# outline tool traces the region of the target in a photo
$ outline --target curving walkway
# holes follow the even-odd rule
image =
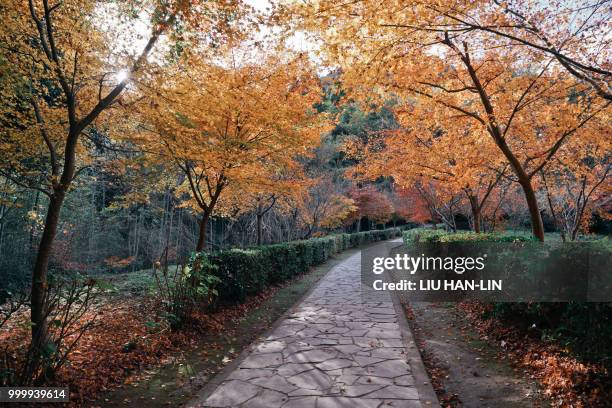
[[[254,345],[252,351],[223,380],[215,389],[190,406],[197,407],[336,408],[343,407],[352,408],[397,407],[414,408],[422,406],[411,369],[408,363],[397,314],[390,295],[378,292],[374,297],[362,290],[360,271],[360,254],[357,253],[333,268],[310,294],[262,341]]]

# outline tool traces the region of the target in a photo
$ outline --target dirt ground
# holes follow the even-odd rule
[[[407,309],[409,321],[414,333],[426,366],[442,405],[446,407],[485,407],[496,408],[547,407],[535,383],[525,378],[526,374],[513,369],[504,357],[503,344],[497,345],[481,339],[462,314],[450,303],[412,302]]]

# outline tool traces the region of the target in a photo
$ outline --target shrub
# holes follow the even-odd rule
[[[84,334],[90,330],[96,322],[97,314],[93,312],[100,299],[100,294],[105,290],[109,289],[108,285],[77,273],[51,273],[44,294],[48,302],[46,318],[49,325],[47,335],[42,343],[32,344],[28,347],[19,347],[12,349],[8,346],[0,352],[0,386],[28,386],[46,383],[55,379],[57,371],[69,362],[69,355]],[[0,307],[0,326],[8,322],[11,317],[20,312],[32,300],[26,292],[14,295]]]
[[[424,242],[439,236],[448,234],[444,230],[423,228],[415,228],[403,232],[403,240],[406,245],[419,242]]]
[[[350,248],[351,246],[351,234],[343,234],[341,235],[342,239],[342,250],[345,250]]]
[[[327,238],[317,238],[309,241],[309,245],[313,246],[313,265],[317,265],[323,263],[326,259],[326,244]]]
[[[283,244],[278,244],[263,246],[257,248],[268,261],[269,270],[268,275],[269,283],[276,284],[284,281],[300,273],[300,266],[296,260],[298,259],[296,246],[289,243],[281,243]]]
[[[246,250],[238,249],[233,249],[219,252],[211,256],[212,264],[216,266],[216,270],[212,272],[220,279],[219,290],[219,296],[220,300],[235,300],[242,302],[247,296],[259,293],[268,285],[269,279],[270,264],[269,259],[261,250],[253,249]]]
[[[584,360],[603,364],[607,369],[611,367],[612,344],[609,340],[612,335],[612,303],[588,302],[493,302],[491,310],[492,314],[508,324],[523,330],[537,331],[544,340],[552,340],[565,347]],[[534,237],[504,233],[477,233],[470,232],[448,233],[436,230],[414,229],[403,233],[405,243],[446,243],[479,242],[488,243],[537,241]],[[584,249],[574,243],[561,244],[552,242],[544,244],[539,248],[557,262],[562,263],[567,259],[585,257]],[[612,249],[608,240],[588,241],[590,268],[597,269],[604,265]],[[529,274],[534,260],[530,257],[524,260],[527,264],[525,271]],[[602,285],[610,280],[604,279]],[[518,273],[518,269],[512,271]]]
[[[307,271],[312,266],[318,265],[324,262],[336,253],[368,243],[400,236],[401,231],[398,227],[384,230],[377,230],[361,232],[353,234],[341,234],[305,240],[255,247],[248,249],[234,249],[221,251],[210,255],[201,255],[208,261],[201,263],[206,275],[214,275],[218,280],[215,292],[221,302],[227,303],[240,302],[244,301],[247,296],[260,293],[271,284],[279,284]]]
[[[314,260],[313,246],[307,241],[300,241],[292,243],[296,250],[296,262],[298,266],[298,272],[303,273],[307,271],[314,263],[313,258]]]
[[[429,242],[440,242],[444,243],[455,242],[528,242],[533,242],[537,241],[536,237],[524,235],[517,235],[502,233],[485,233],[463,232],[456,233],[452,233],[439,235],[435,238],[430,238]]]
[[[167,265],[160,269],[154,269],[154,276],[160,298],[165,310],[165,317],[172,330],[182,327],[196,307],[205,307],[213,303],[218,293],[216,286],[221,280],[212,273],[216,268],[205,254],[200,253],[193,256],[190,260],[190,266],[177,266],[174,272],[169,272]]]
[[[453,233],[447,232],[443,230],[422,228],[417,228],[403,232],[403,240],[406,245],[414,243],[429,243],[438,242],[442,243],[461,242],[532,242],[537,240],[534,237],[525,235],[517,235],[505,233],[475,233],[470,231],[466,231]]]

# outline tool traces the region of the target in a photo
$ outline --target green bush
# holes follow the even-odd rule
[[[403,232],[402,236],[405,244],[408,245],[412,243],[425,242],[440,236],[448,234],[446,231],[437,229],[419,228],[415,228]]]
[[[342,243],[342,250],[345,250],[350,248],[351,240],[351,234],[343,234],[341,235]]]
[[[257,249],[261,251],[264,258],[268,260],[269,271],[268,272],[269,283],[276,284],[284,281],[302,272],[301,271],[299,263],[294,261],[298,258],[298,250],[295,245],[288,243],[284,243],[278,244],[258,247]]]
[[[314,254],[313,247],[309,241],[299,241],[291,243],[296,249],[296,259],[295,261],[298,266],[298,273],[303,273],[307,271],[314,263],[313,258]]]
[[[539,334],[543,340],[553,341],[570,350],[578,357],[588,362],[603,363],[608,369],[612,368],[612,363],[609,359],[612,355],[612,311],[612,303],[592,302],[531,302],[527,303],[493,303],[490,314],[504,322],[516,326],[522,330],[532,331]]]
[[[328,248],[327,248],[329,240],[328,238],[317,238],[310,241],[310,245],[312,245],[313,249],[313,264],[316,265],[320,264],[326,261],[327,257],[327,252]]]
[[[225,250],[209,255],[210,266],[207,272],[219,278],[219,282],[217,286],[218,299],[223,303],[243,302],[247,296],[260,293],[271,284],[279,284],[307,271],[313,266],[321,264],[335,254],[347,249],[357,247],[363,244],[375,242],[400,236],[401,231],[398,227],[389,229],[368,231],[351,234],[342,234],[291,242],[255,247],[246,250],[240,249]]]
[[[403,239],[405,244],[418,243],[429,243],[438,242],[442,243],[459,242],[529,242],[536,241],[535,237],[524,235],[516,235],[512,234],[495,232],[491,233],[475,233],[470,231],[466,231],[451,233],[444,230],[421,228],[416,228],[403,232]]]
[[[455,242],[525,242],[533,242],[538,240],[532,236],[522,235],[517,235],[502,233],[485,233],[463,232],[459,232],[457,233],[443,234],[429,240],[431,242],[440,242],[444,243]]]
[[[246,250],[238,249],[231,249],[211,255],[212,264],[216,266],[216,270],[212,272],[220,279],[218,291],[220,300],[225,301],[229,299],[234,299],[241,302],[249,295],[253,295],[262,292],[268,284],[270,279],[271,261],[263,251],[255,249]]]
[[[207,307],[215,301],[218,294],[217,284],[221,282],[216,273],[217,267],[211,263],[209,257],[202,253],[192,255],[190,265],[184,267],[176,266],[174,270],[170,270],[167,266],[160,269],[154,268],[154,277],[157,287],[157,292],[164,307],[164,315],[173,330],[180,328],[188,319],[193,311],[198,307]]]
[[[611,360],[612,352],[612,304],[599,302],[492,302],[491,314],[510,326],[539,333],[543,340],[553,340],[586,361],[603,363],[609,370],[612,366]],[[405,244],[435,243],[487,242],[491,243],[508,242],[523,242],[536,241],[534,237],[507,233],[477,233],[470,232],[448,233],[444,231],[429,229],[414,229],[402,233]],[[550,253],[555,252],[559,262],[577,256],[584,256],[583,250],[574,243],[562,244],[553,242],[542,244],[542,251]],[[609,240],[603,239],[589,242],[591,256],[589,261],[593,262],[597,255],[601,260],[608,258],[612,249]]]

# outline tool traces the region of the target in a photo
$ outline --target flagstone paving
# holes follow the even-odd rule
[[[374,295],[362,287],[360,273],[360,257],[359,252],[333,268],[319,284],[267,338],[254,346],[252,351],[203,402],[193,405],[202,407],[331,408],[421,407],[415,381],[408,364],[395,309],[391,297],[386,293],[378,292]]]

